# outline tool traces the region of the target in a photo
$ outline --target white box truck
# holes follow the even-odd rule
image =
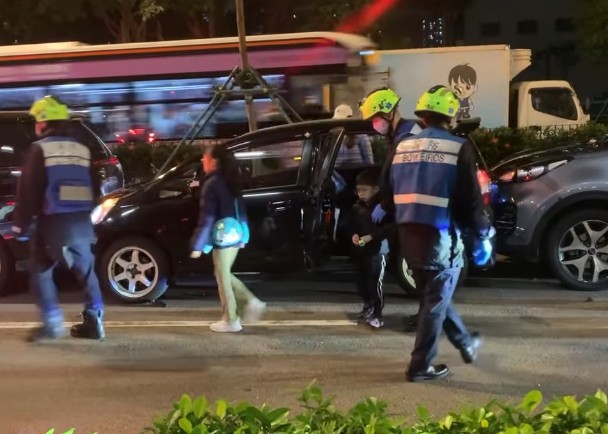
[[[526,81],[516,82],[516,77],[531,64],[531,49],[512,49],[507,45],[486,45],[482,46],[462,46],[437,48],[378,51],[374,57],[376,79],[369,80],[366,86],[367,90],[380,86],[389,86],[401,96],[400,110],[403,116],[412,117],[417,99],[423,91],[435,85],[442,84],[460,92],[461,106],[458,117],[481,117],[482,127],[491,128],[506,126],[518,128],[531,126],[569,128],[580,126],[589,120],[589,116],[585,114],[573,88],[567,81],[556,80]]]

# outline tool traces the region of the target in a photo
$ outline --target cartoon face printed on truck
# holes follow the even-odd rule
[[[449,73],[448,80],[449,86],[455,94],[459,97],[460,103],[460,108],[457,115],[457,119],[465,119],[470,118],[474,107],[471,96],[478,91],[477,78],[477,74],[474,68],[467,64],[462,64],[453,67]]]

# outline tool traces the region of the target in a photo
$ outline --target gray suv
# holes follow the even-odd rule
[[[497,233],[498,253],[518,259],[545,262],[555,276],[568,288],[583,291],[608,289],[608,136],[585,143],[577,143],[559,148],[516,154],[500,162],[490,170],[495,181],[492,197]]]

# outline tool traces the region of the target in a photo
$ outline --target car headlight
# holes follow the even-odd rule
[[[501,182],[505,183],[514,182],[525,182],[533,180],[565,164],[570,160],[567,159],[562,160],[545,164],[541,164],[533,165],[498,173],[497,179]]]
[[[104,220],[106,216],[113,208],[119,199],[117,198],[109,198],[104,200],[101,204],[95,207],[91,213],[91,220],[94,225],[100,224]]]

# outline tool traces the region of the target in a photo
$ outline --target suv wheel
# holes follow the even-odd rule
[[[406,261],[401,255],[399,255],[396,270],[396,277],[399,284],[406,294],[417,298],[421,295],[416,287],[411,270]],[[464,261],[464,266],[459,277],[457,289],[464,283],[468,275],[468,260],[465,256]]]
[[[167,256],[155,243],[145,238],[137,237],[128,237],[115,242],[105,249],[99,264],[99,277],[102,288],[120,300],[127,303],[139,303],[155,300],[162,296],[168,288],[169,268]]]
[[[550,228],[547,239],[546,259],[553,273],[564,285],[570,289],[582,291],[592,291],[608,289],[608,211],[600,209],[588,209],[569,214],[562,218]]]

